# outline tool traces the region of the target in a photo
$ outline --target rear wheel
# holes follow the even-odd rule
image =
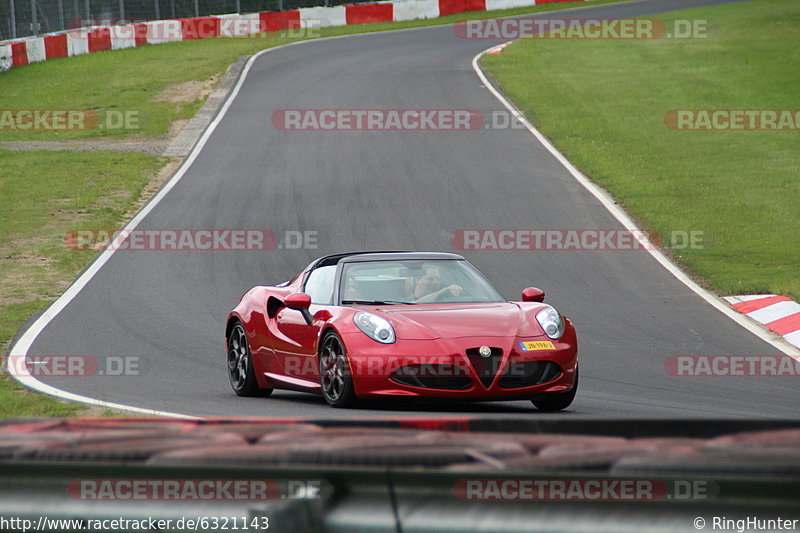
[[[560,411],[570,406],[576,395],[578,388],[578,379],[579,377],[578,368],[576,365],[575,374],[575,379],[573,387],[570,391],[564,392],[554,393],[530,400],[538,410],[546,412]]]
[[[255,375],[249,345],[245,331],[241,323],[237,322],[232,329],[229,335],[227,344],[228,350],[227,362],[229,379],[234,392],[239,396],[269,396],[274,389],[264,389],[259,387]]]
[[[339,336],[332,331],[325,335],[322,341],[319,355],[321,387],[324,398],[332,407],[345,407],[353,404],[356,399],[352,377],[344,345]]]

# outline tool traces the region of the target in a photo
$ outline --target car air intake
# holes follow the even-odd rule
[[[502,362],[503,349],[491,347],[489,355],[485,356],[480,353],[480,348],[470,348],[465,351],[475,371],[484,387],[489,388],[497,373]]]
[[[394,371],[390,377],[392,381],[402,385],[432,389],[449,390],[465,390],[471,387],[472,383],[466,370],[456,365],[448,364],[412,364],[403,366]]]
[[[537,385],[551,381],[560,376],[562,372],[560,367],[555,363],[551,361],[529,361],[511,364],[501,378],[499,384],[501,388],[511,389],[527,387]]]

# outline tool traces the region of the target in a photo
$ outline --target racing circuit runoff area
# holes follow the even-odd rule
[[[728,315],[684,275],[667,269],[641,235],[625,227],[626,216],[579,181],[563,160],[526,129],[472,127],[473,113],[451,115],[449,126],[425,131],[359,130],[357,122],[370,116],[350,113],[348,131],[326,131],[321,125],[344,118],[302,110],[474,110],[484,116],[505,108],[473,61],[483,51],[506,42],[485,31],[480,38],[460,38],[451,25],[316,41],[279,48],[252,58],[230,96],[184,165],[137,217],[130,242],[140,250],[107,250],[92,264],[57,307],[26,334],[26,355],[91,356],[103,370],[107,359],[136,362],[135,369],[118,376],[39,375],[37,381],[71,399],[90,399],[102,406],[125,406],[153,412],[193,416],[296,417],[346,419],[432,415],[528,419],[539,415],[529,402],[435,403],[372,402],[358,409],[330,410],[318,396],[278,390],[268,398],[236,398],[225,377],[224,318],[251,286],[282,283],[318,256],[352,249],[447,250],[464,254],[508,299],[518,300],[524,287],[539,286],[550,303],[575,323],[579,344],[582,388],[568,412],[551,416],[677,418],[796,418],[799,393],[790,377],[750,376],[672,376],[664,366],[671,356],[784,356],[783,351]],[[600,19],[650,17],[679,9],[726,4],[720,0],[647,0],[582,8],[578,13]],[[191,238],[197,249],[172,249],[172,240],[149,239],[163,230],[176,231],[175,242]],[[71,242],[89,247],[115,235],[79,234]],[[565,229],[568,233],[505,234],[517,228]],[[219,231],[242,231],[244,251]],[[288,233],[303,235],[302,247],[285,246]],[[703,238],[688,231],[680,237],[687,248]],[[497,229],[494,247],[484,229]]]

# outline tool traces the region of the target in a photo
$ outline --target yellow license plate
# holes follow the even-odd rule
[[[519,343],[524,351],[550,350],[555,350],[556,348],[551,341],[528,341],[524,342]]]

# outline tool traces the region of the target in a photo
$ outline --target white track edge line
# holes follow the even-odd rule
[[[505,108],[509,110],[554,158],[617,219],[624,227],[636,235],[650,255],[677,279],[708,303],[738,324],[785,354],[800,360],[800,350],[768,330],[760,324],[733,309],[721,298],[700,286],[655,246],[648,243],[645,234],[634,222],[628,214],[615,203],[610,194],[593,182],[581,172],[503,95],[488,78],[479,64],[480,59],[496,45],[477,54],[472,61],[472,67],[483,84]]]
[[[189,418],[203,418],[167,411],[160,411],[106,401],[65,391],[36,379],[27,372],[25,359],[32,344],[45,328],[85,287],[117,250],[108,247],[89,265],[58,299],[42,312],[34,322],[13,345],[8,353],[9,357],[22,357],[22,364],[16,364],[6,370],[14,379],[29,389],[65,400],[91,405],[144,414],[170,417]],[[240,74],[236,84],[226,100],[193,148],[190,154],[166,183],[120,231],[124,232],[134,230],[180,180],[196,159],[211,135],[223,118],[240,90],[254,62],[264,54],[291,46],[309,44],[323,41],[376,34],[410,31],[455,25],[447,24],[333,36],[292,42],[259,51],[251,56]]]
[[[455,26],[459,22],[391,30],[366,32],[298,41],[259,51],[249,58],[233,90],[224,104],[193,148],[191,153],[181,164],[178,170],[158,192],[121,231],[134,229],[179,181],[194,161],[238,94],[255,60],[264,54],[290,46],[351,37]],[[22,356],[24,361],[32,344],[50,322],[77,296],[116,251],[106,249],[89,265],[61,296],[46,309],[14,344],[9,352],[9,356]],[[26,372],[17,373],[11,369],[7,369],[8,373],[22,385],[32,390],[69,401],[143,414],[184,418],[203,418],[167,411],[160,411],[109,402],[65,391],[42,382]],[[520,118],[533,135],[537,135],[535,130],[494,88],[486,79],[476,62],[487,51],[483,51],[473,58],[473,67],[486,85],[505,106]],[[583,6],[540,12],[549,13],[584,10],[618,4],[630,4],[645,3],[652,0],[625,0],[596,6]],[[481,20],[492,20],[533,16],[540,13],[530,13],[507,17],[496,17]],[[759,331],[752,332],[761,335]]]
[[[72,285],[52,304],[42,313],[11,348],[9,356],[23,357],[23,363],[6,369],[8,373],[24,386],[36,391],[65,400],[136,413],[170,417],[189,418],[201,418],[174,412],[154,410],[96,399],[62,390],[41,381],[30,375],[25,366],[25,359],[32,344],[45,328],[80,292],[106,263],[117,250],[108,247],[89,265]],[[204,147],[213,132],[224,117],[243,84],[254,61],[264,53],[295,44],[314,41],[299,41],[258,52],[249,58],[234,88],[189,155],[170,179],[146,205],[125,225],[121,231],[134,230],[180,180],[189,169]],[[26,370],[17,371],[21,368]]]

